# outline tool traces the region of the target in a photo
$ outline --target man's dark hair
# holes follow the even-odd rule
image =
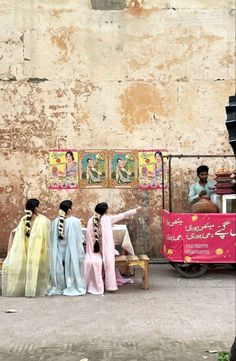
[[[209,167],[205,165],[202,165],[198,167],[197,170],[197,175],[198,175],[203,172],[207,172],[208,174],[209,168]]]

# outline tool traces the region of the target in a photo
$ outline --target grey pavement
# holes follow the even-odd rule
[[[169,264],[150,265],[150,288],[147,292],[142,289],[140,272],[137,268],[134,278],[135,284],[122,286],[118,292],[105,294],[105,296],[86,295],[81,297],[71,298],[62,296],[30,299],[24,298],[8,298],[0,297],[0,360],[20,360],[95,361],[139,361],[143,360],[154,361],[185,361],[216,360],[216,353],[210,353],[206,351],[228,350],[233,341],[235,332],[235,271],[229,266],[219,268],[208,271],[204,277],[197,279],[182,279]],[[17,313],[4,313],[10,308],[16,309]]]

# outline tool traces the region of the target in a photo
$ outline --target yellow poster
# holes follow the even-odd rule
[[[162,152],[162,154],[167,153],[162,150],[142,150],[144,151],[139,151],[138,160],[139,158],[139,188],[142,189],[161,189],[162,187],[162,161],[160,156],[160,152]],[[164,169],[166,168],[164,162]]]
[[[78,150],[66,150],[49,150],[49,165],[50,169],[49,186],[50,189],[78,189]]]

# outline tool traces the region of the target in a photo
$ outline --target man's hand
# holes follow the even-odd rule
[[[140,214],[142,212],[143,208],[140,206],[136,208],[137,213]]]
[[[207,195],[207,192],[204,190],[203,190],[199,193],[199,197],[201,197]]]

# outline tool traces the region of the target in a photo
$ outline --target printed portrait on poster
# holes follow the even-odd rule
[[[81,188],[104,188],[108,187],[108,152],[105,150],[85,150],[79,152],[80,174],[79,181]]]
[[[166,150],[160,150],[143,150],[139,151],[138,157],[139,169],[139,189],[162,189],[162,165],[161,158],[159,153],[160,151],[164,155],[167,153]],[[166,162],[166,158],[164,158],[164,170],[167,171]],[[166,185],[166,173],[165,176],[165,187]]]
[[[59,150],[49,150],[49,167],[50,169],[49,186],[50,189],[78,189],[78,150],[64,150],[57,149]]]
[[[109,186],[112,188],[136,188],[138,179],[137,178],[138,169],[137,168],[138,165],[137,160],[137,151],[119,150],[111,150],[109,153]]]

